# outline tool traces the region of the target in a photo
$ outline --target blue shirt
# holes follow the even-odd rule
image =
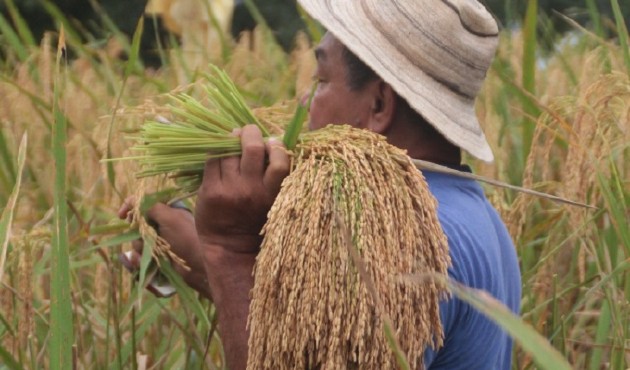
[[[466,286],[486,291],[503,303],[515,313],[519,313],[521,294],[521,277],[515,248],[504,224],[485,196],[479,184],[475,181],[433,172],[425,171],[423,173],[433,194],[438,201],[438,217],[448,240],[452,264],[448,271],[450,277]],[[511,366],[512,341],[502,329],[467,304],[454,297],[440,303],[440,311],[445,337],[444,346],[436,352],[430,349],[425,350],[425,368],[432,370],[509,370]]]

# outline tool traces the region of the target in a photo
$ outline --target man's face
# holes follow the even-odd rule
[[[316,50],[317,68],[314,76],[319,85],[314,93],[309,112],[310,116],[309,128],[313,130],[321,128],[329,124],[348,124],[354,127],[364,128],[368,120],[371,104],[371,96],[364,91],[351,91],[347,81],[347,67],[343,55],[344,46],[331,34],[327,33]]]

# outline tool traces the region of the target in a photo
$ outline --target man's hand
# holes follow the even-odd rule
[[[199,239],[205,245],[220,246],[229,252],[242,253],[257,253],[261,241],[260,232],[267,218],[267,214],[279,191],[281,183],[288,173],[290,164],[288,156],[279,142],[271,140],[265,145],[259,129],[252,124],[243,128],[239,133],[242,144],[242,156],[207,161],[204,171],[203,182],[199,190],[195,218]],[[270,159],[267,166],[266,158]]]
[[[211,159],[206,162],[203,181],[198,193],[195,216],[196,227],[204,257],[205,266],[212,295],[218,313],[219,327],[229,368],[233,370],[245,369],[247,362],[247,348],[248,334],[246,327],[250,299],[249,294],[253,284],[252,269],[262,240],[259,233],[267,219],[267,214],[279,191],[281,183],[289,172],[290,162],[289,157],[279,141],[271,141],[265,144],[260,130],[256,126],[250,125],[245,127],[238,133],[241,138],[242,156],[219,159]]]
[[[154,223],[157,227],[159,235],[169,243],[173,252],[183,260],[190,269],[188,270],[176,263],[173,264],[174,268],[182,277],[186,283],[206,298],[211,299],[209,287],[206,276],[203,258],[196,231],[192,213],[185,209],[170,207],[164,204],[158,203],[147,212],[146,217]],[[143,246],[142,241],[139,240],[133,243],[134,250],[129,262],[139,269]],[[124,203],[119,210],[118,214],[121,219],[126,219],[135,201],[131,196]]]

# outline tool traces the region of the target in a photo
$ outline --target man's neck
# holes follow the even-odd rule
[[[461,162],[461,150],[456,146],[447,141],[443,136],[433,134],[427,137],[421,128],[419,130],[417,122],[406,122],[402,120],[394,124],[390,128],[385,134],[390,144],[405,150],[411,158],[424,160],[436,163],[448,165],[459,165]]]

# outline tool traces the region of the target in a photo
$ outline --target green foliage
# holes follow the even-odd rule
[[[16,172],[14,164],[12,158],[11,150],[8,142],[3,131],[4,130],[0,130],[0,188],[5,189],[10,189],[16,180]],[[8,197],[3,191],[0,195],[0,204],[7,204]]]
[[[3,41],[8,43],[9,49],[16,53],[19,60],[23,62],[28,58],[28,52],[23,45],[18,35],[5,17],[0,14],[0,30],[2,33],[4,39]]]
[[[54,186],[54,225],[52,241],[51,292],[51,327],[50,368],[59,370],[66,369],[72,366],[72,343],[74,343],[74,324],[71,300],[70,269],[68,227],[68,210],[66,189],[67,173],[67,153],[65,148],[67,140],[67,122],[59,102],[65,81],[64,65],[66,61],[63,55],[66,47],[62,30],[57,52],[56,65],[55,69],[57,78],[55,82],[53,106],[54,125],[52,149],[55,169]]]
[[[523,55],[522,85],[525,91],[531,95],[536,96],[536,61],[537,57],[536,52],[538,48],[536,34],[537,36],[538,0],[530,0],[528,6],[523,27],[524,46]],[[525,115],[523,122],[523,158],[527,158],[529,154],[533,138],[535,123],[532,117],[536,117],[540,114],[537,108],[529,99],[524,99],[523,104]]]
[[[618,0],[611,0],[615,21],[616,25],[617,33],[622,50],[626,67],[629,74],[630,74],[630,46],[628,43],[628,30],[626,26],[626,22],[624,21],[623,16]]]
[[[11,19],[16,28],[22,42],[28,47],[36,47],[36,42],[30,29],[25,19],[23,18],[15,4],[14,0],[6,0],[6,6]]]

